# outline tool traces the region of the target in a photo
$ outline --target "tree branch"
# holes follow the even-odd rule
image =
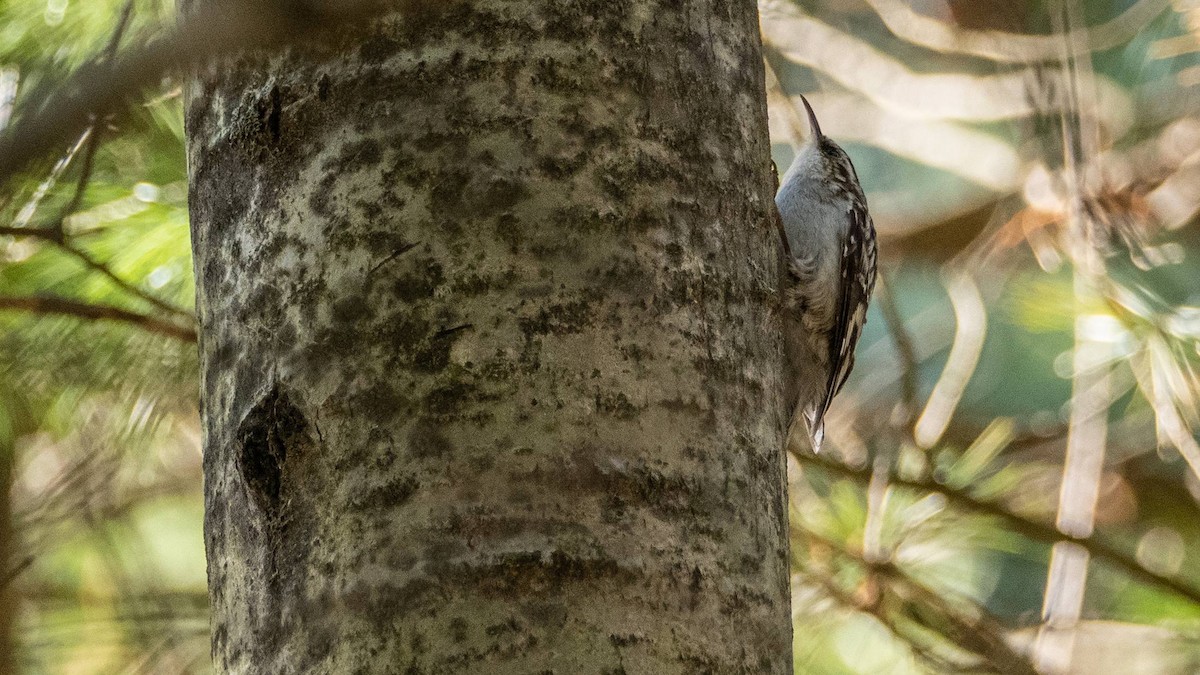
[[[51,228],[41,227],[26,227],[0,226],[0,236],[7,236],[16,238],[27,237],[42,239],[48,241],[55,242],[57,241],[55,232]]]
[[[106,265],[69,241],[64,229],[65,220],[80,208],[92,176],[97,152],[101,146],[104,132],[103,118],[107,111],[98,109],[88,114],[91,122],[83,133],[85,137],[80,171],[71,199],[61,208],[53,221],[48,225],[36,228],[0,227],[0,234],[12,236],[32,236],[51,242],[92,270],[101,274],[122,290],[167,313],[194,322],[194,316],[189,312],[160,299],[142,290],[119,276]],[[101,59],[105,62],[113,59],[132,15],[133,0],[127,0]],[[61,161],[63,169],[70,161],[70,155]]]
[[[1139,581],[1168,590],[1200,606],[1200,590],[1177,578],[1154,572],[1140,565],[1134,557],[1095,537],[1074,537],[1061,533],[1051,525],[1035,521],[1014,512],[1003,504],[978,498],[967,491],[929,481],[893,476],[892,485],[922,492],[942,494],[951,502],[965,509],[1004,520],[1014,531],[1030,539],[1052,544],[1062,541],[1072,541],[1087,550],[1095,557],[1107,561]],[[871,476],[871,468],[854,468],[823,457],[797,453],[792,453],[801,463],[820,467],[867,485]]]
[[[140,289],[132,283],[122,278],[104,263],[97,260],[85,251],[67,240],[62,228],[62,224],[68,214],[64,213],[51,226],[35,227],[22,227],[0,226],[0,236],[23,237],[37,238],[53,243],[61,250],[80,261],[88,268],[101,274],[122,290],[152,305],[160,310],[191,322],[196,320],[191,312],[176,306]]]
[[[338,29],[370,20],[386,12],[400,11],[407,17],[446,9],[457,2],[433,0],[408,0],[398,3],[381,0],[274,0],[257,2],[209,3],[186,15],[178,27],[121,54],[80,67],[47,100],[34,102],[35,109],[23,110],[0,136],[0,185],[41,157],[87,128],[95,111],[119,109],[126,98],[168,73],[192,68],[211,60],[240,52],[281,46],[335,34]]]
[[[82,319],[114,321],[133,325],[147,331],[171,337],[186,342],[193,343],[197,342],[197,334],[194,329],[108,305],[89,304],[58,297],[0,297],[0,310],[13,310],[41,314],[68,316]]]
[[[1000,672],[1038,675],[1026,656],[1012,648],[1004,639],[1004,629],[987,610],[968,598],[956,598],[957,601],[970,607],[971,613],[955,608],[949,599],[918,581],[895,563],[873,561],[864,553],[853,551],[847,546],[801,525],[792,527],[800,530],[803,536],[824,546],[862,567],[872,575],[892,580],[898,588],[890,589],[895,596],[912,595],[915,601],[928,606],[948,624],[949,632],[940,627],[929,627],[957,646],[997,665]],[[878,602],[861,602],[857,608],[879,617],[881,613]],[[895,635],[916,648],[916,642],[901,631]],[[880,587],[881,595],[886,587]],[[909,617],[919,621],[918,617]]]

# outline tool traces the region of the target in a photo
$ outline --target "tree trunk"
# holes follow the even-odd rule
[[[187,112],[193,236],[202,334],[207,544],[214,656],[220,672],[309,673],[784,673],[792,669],[783,437],[790,411],[784,401],[782,331],[774,308],[779,269],[756,6],[751,0],[495,1],[429,3],[421,14],[398,14],[341,48],[212,70],[189,84]]]
[[[17,673],[16,645],[16,622],[18,607],[12,587],[24,565],[17,554],[17,542],[13,526],[12,491],[16,461],[16,451],[13,441],[13,430],[0,428],[0,673]]]

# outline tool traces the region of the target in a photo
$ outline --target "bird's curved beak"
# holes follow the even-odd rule
[[[806,110],[812,134],[814,139],[819,141],[822,137],[822,133],[816,116],[808,100],[801,94],[800,97]]]

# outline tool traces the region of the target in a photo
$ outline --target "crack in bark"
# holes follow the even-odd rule
[[[440,330],[435,333],[432,339],[436,340],[451,336],[462,331],[471,329],[475,326],[469,323],[464,324],[453,327]]]
[[[402,255],[417,247],[420,243],[412,243],[401,246],[385,258],[370,268],[368,272],[367,277],[369,278],[382,267],[395,260]]]

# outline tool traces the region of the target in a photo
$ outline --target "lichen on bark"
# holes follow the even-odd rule
[[[210,68],[189,83],[187,110],[192,217],[203,360],[207,545],[216,665],[222,672],[781,673],[791,668],[783,459],[783,346],[774,306],[780,253],[768,215],[773,202],[756,10],[753,1],[480,1],[451,3],[415,19],[398,13],[338,47]]]

